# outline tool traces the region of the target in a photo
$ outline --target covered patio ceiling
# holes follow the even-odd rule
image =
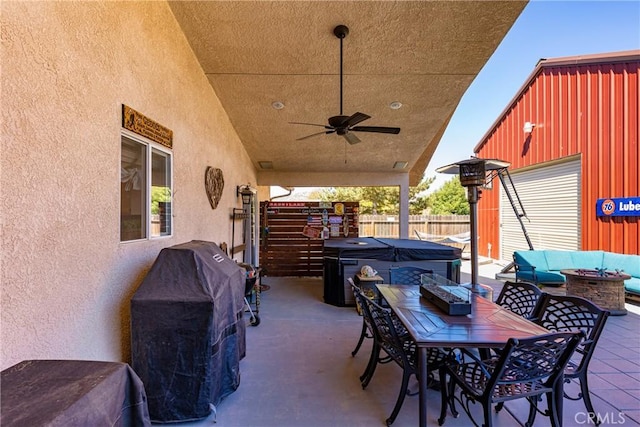
[[[364,185],[362,177],[380,173],[382,178],[376,185],[396,183],[399,174],[409,174],[410,186],[419,182],[461,97],[502,40],[528,2],[521,1],[177,1],[168,3],[258,172],[258,185],[308,186],[313,185]],[[289,123],[302,122],[326,125],[329,117],[340,114],[339,52],[341,42],[332,32],[339,23],[348,26],[350,31],[344,42],[344,115],[362,112],[372,117],[359,125],[401,127],[399,135],[357,132],[362,143],[352,145],[335,133],[297,141],[301,137],[325,130],[321,127]],[[395,162],[408,162],[405,168],[394,168]],[[403,104],[398,110],[389,107],[395,102]],[[278,101],[284,108],[273,108]]]

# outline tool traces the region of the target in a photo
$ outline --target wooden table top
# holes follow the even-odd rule
[[[418,346],[431,347],[465,347],[484,348],[501,347],[511,338],[524,338],[549,333],[547,329],[535,324],[512,312],[476,294],[471,294],[472,314],[461,316],[450,316],[425,299],[420,297],[419,286],[397,285],[383,285],[376,285],[391,308],[398,316],[416,342]]]

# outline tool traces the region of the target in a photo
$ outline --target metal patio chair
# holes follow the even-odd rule
[[[506,281],[503,287],[495,302],[497,304],[508,309],[513,312],[525,318],[530,318],[536,305],[542,294],[542,290],[533,284],[525,282],[516,282]]]
[[[579,330],[584,332],[585,336],[576,349],[574,358],[567,364],[564,374],[565,383],[575,379],[579,380],[580,390],[577,396],[570,396],[564,392],[565,397],[571,400],[583,400],[588,413],[593,423],[598,426],[601,421],[595,412],[591,400],[588,385],[588,367],[593,354],[610,312],[599,307],[590,301],[576,296],[560,296],[544,293],[534,311],[532,321],[552,331],[562,331]]]
[[[433,274],[433,270],[425,269],[419,267],[409,266],[403,266],[401,267],[391,267],[389,270],[390,284],[417,285],[421,285],[421,275],[427,273]]]
[[[365,300],[370,299],[362,291],[350,278],[349,280],[352,287],[356,303],[361,309],[363,320],[363,328],[356,349],[352,352],[352,356],[355,356],[365,338],[374,339],[368,363],[363,373],[359,378],[364,389],[367,386],[376,368],[378,363],[384,364],[390,362],[392,358],[388,355],[382,356],[379,347],[376,346],[375,337],[375,326],[370,311],[366,306]]]
[[[372,378],[378,363],[385,359],[380,357],[382,350],[389,356],[389,360],[392,360],[402,368],[403,373],[401,385],[396,403],[391,414],[385,421],[388,426],[394,422],[402,406],[406,395],[409,394],[408,387],[409,378],[413,375],[418,376],[417,346],[398,318],[393,313],[390,309],[382,307],[374,301],[366,297],[360,291],[359,296],[363,304],[365,316],[369,316],[373,327],[374,337],[374,344],[370,360],[362,382],[363,390],[367,386]],[[434,372],[448,359],[450,354],[440,348],[429,349],[427,357],[428,375],[431,379],[435,380]]]
[[[352,356],[355,357],[362,345],[365,339],[369,339],[373,338],[373,331],[369,317],[365,315],[363,305],[360,298],[358,294],[362,293],[359,287],[355,283],[352,278],[348,278],[347,280],[351,286],[357,306],[360,308],[361,314],[363,318],[363,322],[361,332],[359,339],[355,348],[351,353]]]
[[[454,417],[458,416],[456,402],[460,404],[474,425],[479,427],[479,423],[472,417],[471,404],[481,403],[483,410],[483,427],[492,427],[492,406],[497,403],[496,412],[500,411],[505,401],[526,398],[531,406],[526,426],[532,426],[538,411],[550,417],[552,426],[561,425],[561,407],[557,406],[558,399],[562,399],[563,387],[562,375],[565,367],[584,333],[574,332],[557,332],[524,339],[511,338],[500,354],[484,360],[476,359],[466,363],[444,364],[440,369],[441,393],[441,413],[438,421],[439,425],[444,424],[448,407]],[[546,394],[548,408],[544,413],[537,408],[538,398]]]

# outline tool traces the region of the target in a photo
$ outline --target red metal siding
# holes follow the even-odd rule
[[[640,196],[640,148],[638,144],[640,115],[640,61],[635,59],[626,62],[571,65],[542,66],[538,73],[479,145],[478,157],[497,158],[511,163],[510,171],[581,154],[582,170],[581,202],[582,250],[599,249],[621,253],[640,254],[640,217],[596,217],[595,207],[597,198]],[[488,257],[488,244],[492,246],[491,255],[499,254],[499,182],[495,181],[493,190],[485,190],[478,205],[479,217],[479,253]],[[527,120],[537,125],[529,136],[522,129]]]

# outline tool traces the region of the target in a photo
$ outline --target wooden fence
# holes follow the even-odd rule
[[[409,215],[409,238],[416,238],[416,231],[430,235],[443,237],[456,235],[470,231],[469,215]],[[395,238],[399,237],[399,220],[397,215],[360,215],[359,220],[359,236],[364,237],[368,237]]]
[[[399,216],[375,215],[358,215],[358,202],[346,202],[324,203],[318,202],[260,202],[260,227],[261,231],[260,244],[260,255],[261,267],[271,276],[322,276],[324,267],[323,252],[324,242],[320,234],[325,228],[330,238],[357,237],[399,238]],[[417,239],[416,231],[443,238],[469,232],[469,216],[435,216],[413,215],[409,219],[409,238]],[[466,244],[454,243],[445,243],[462,249]]]

